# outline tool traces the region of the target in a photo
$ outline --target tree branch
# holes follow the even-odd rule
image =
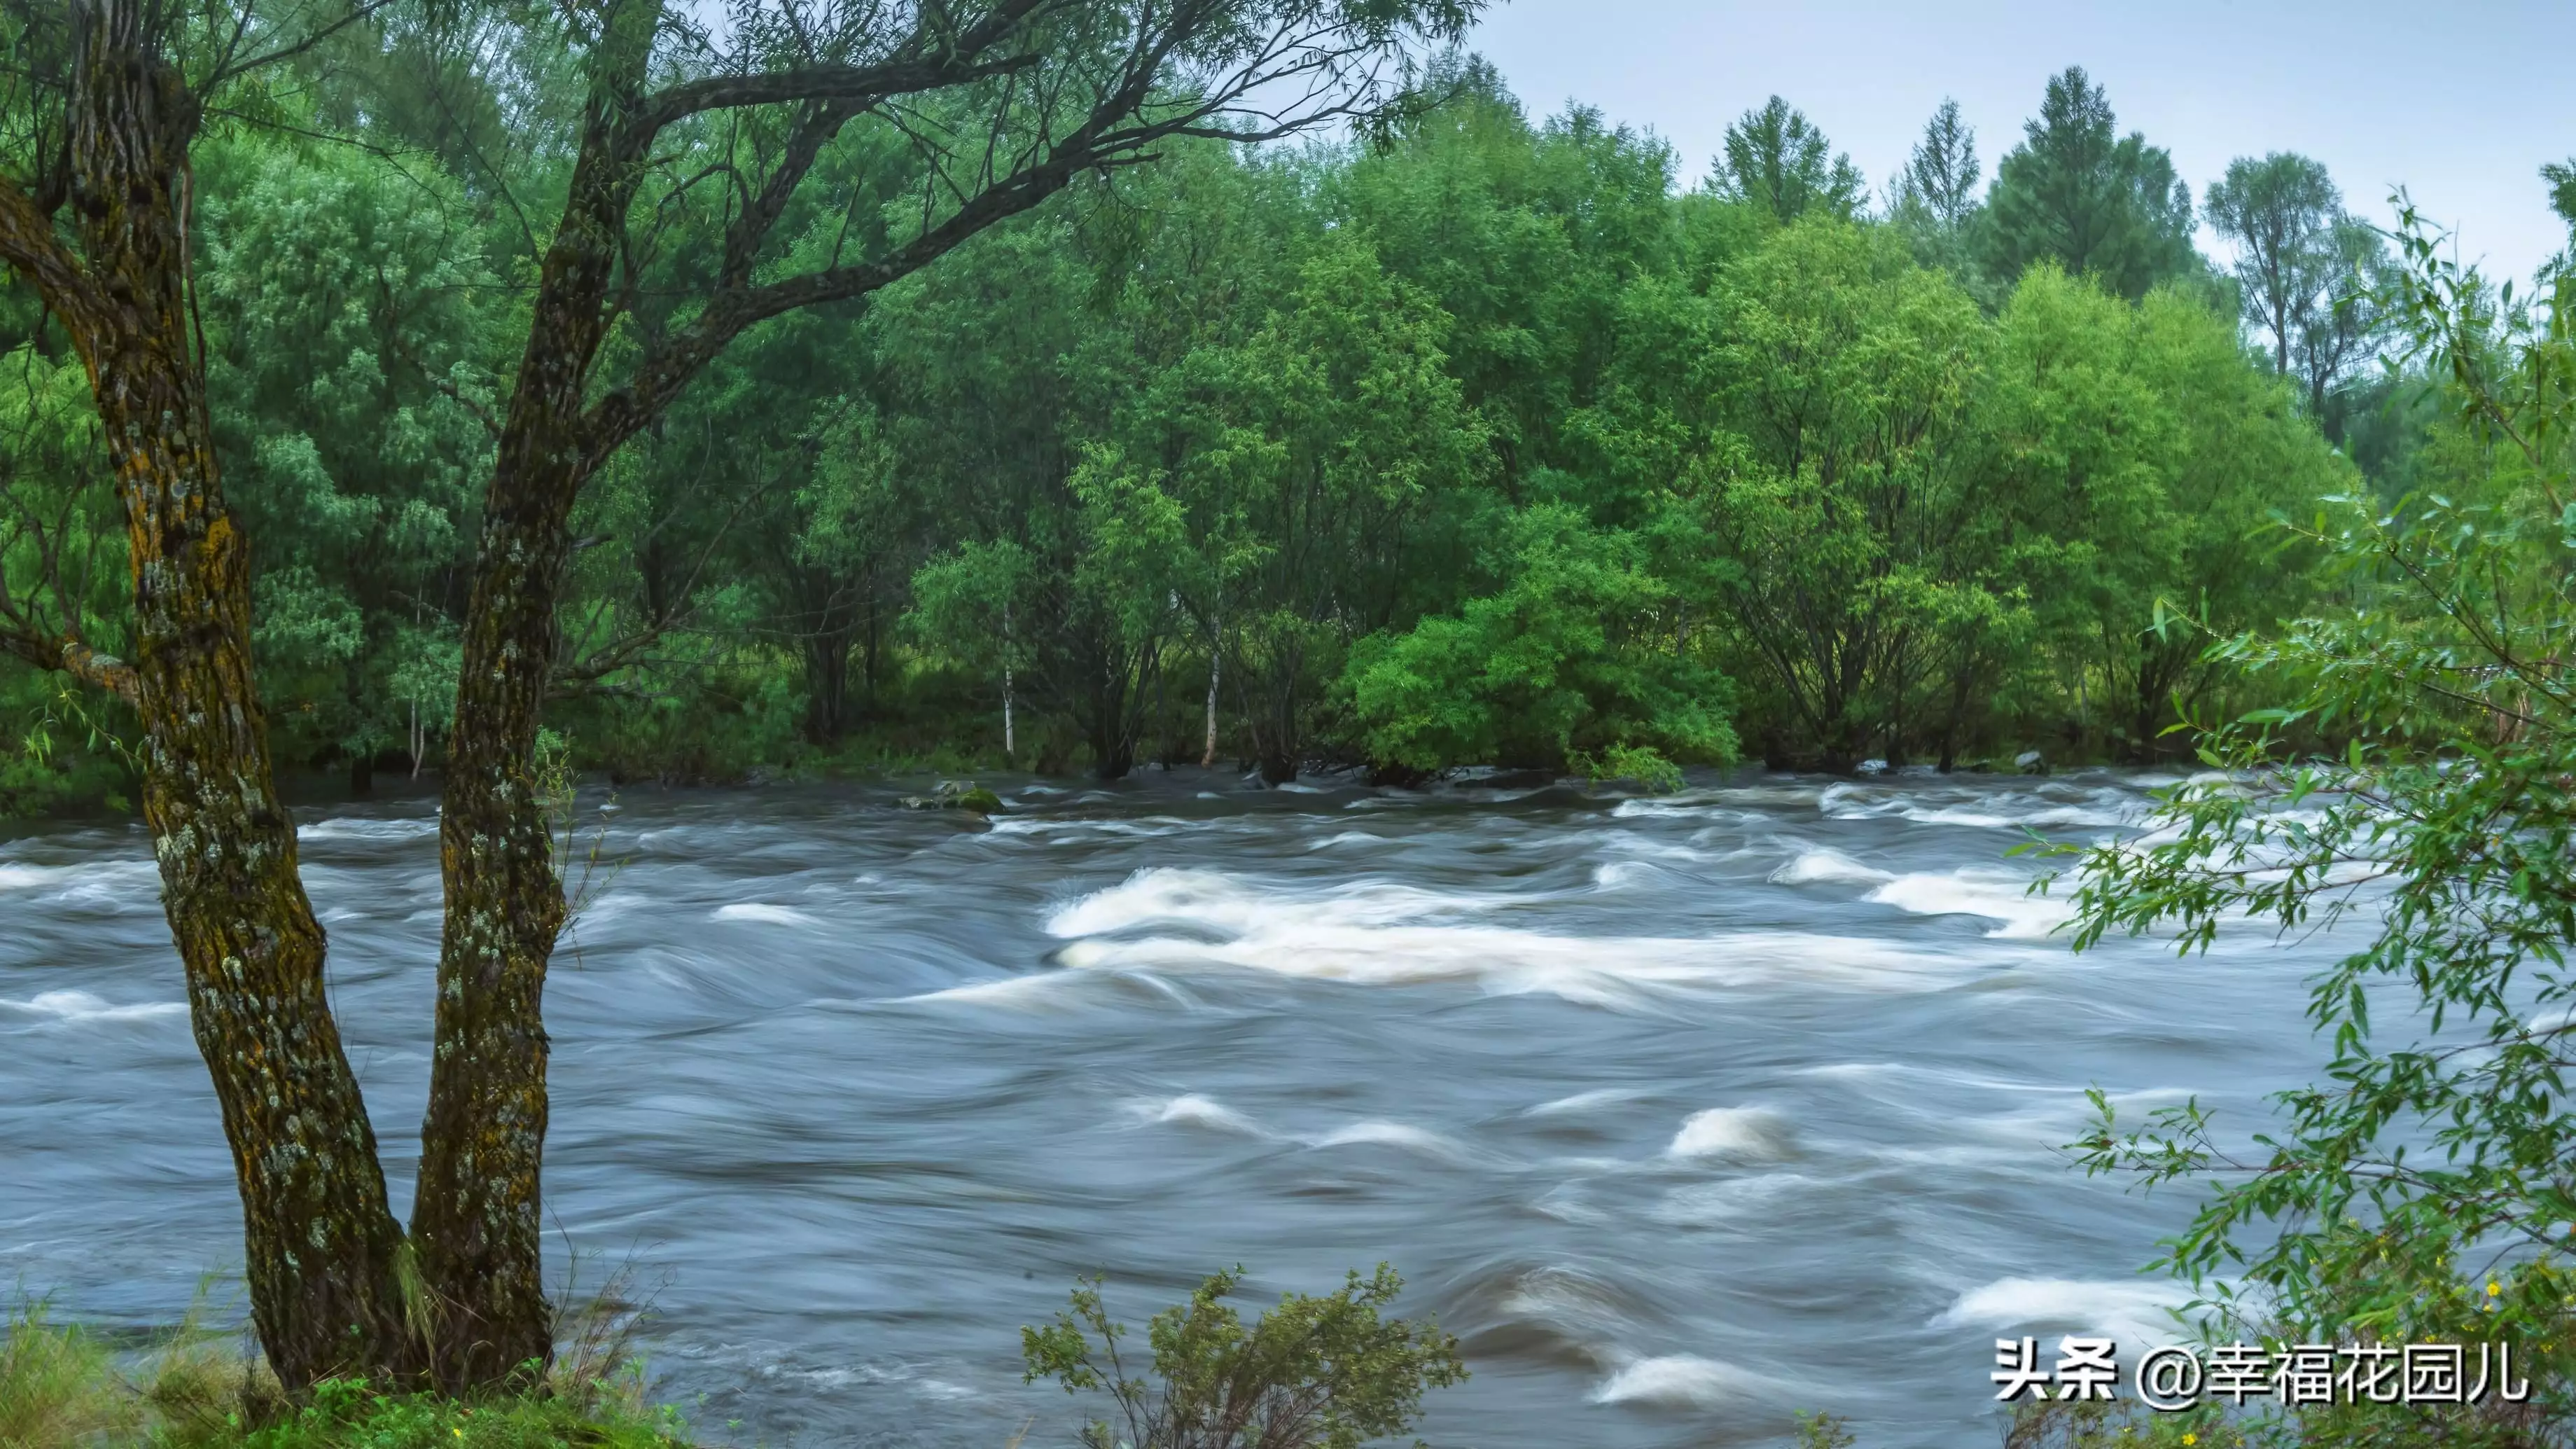
[[[863,66],[813,67],[779,72],[714,77],[682,83],[644,98],[626,127],[628,145],[649,144],[649,138],[685,117],[713,110],[802,103],[844,105],[860,111],[889,97],[965,84],[1014,72],[1039,64],[1041,56],[1019,55],[970,64],[954,56]]]
[[[139,696],[139,679],[133,667],[110,655],[93,649],[69,633],[51,639],[30,630],[12,629],[0,633],[0,649],[41,670],[62,672],[113,694],[131,705]]]
[[[48,306],[77,322],[90,310],[91,288],[87,271],[56,234],[50,215],[11,180],[0,177],[0,260],[29,279]]]

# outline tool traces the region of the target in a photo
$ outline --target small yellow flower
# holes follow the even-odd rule
[[[2501,1291],[2499,1283],[2494,1280],[2490,1280],[2486,1288],[2487,1295],[2491,1298],[2499,1296]]]
[[[2182,1442],[2186,1446],[2196,1445],[2197,1441],[2196,1433],[2186,1432],[2183,1436]]]

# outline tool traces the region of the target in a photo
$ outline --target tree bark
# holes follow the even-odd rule
[[[534,758],[539,712],[553,653],[555,584],[568,553],[565,523],[580,471],[561,429],[542,417],[512,420],[491,483],[442,790],[441,859],[446,905],[439,967],[431,1086],[412,1228],[425,1281],[438,1304],[430,1368],[442,1388],[459,1391],[503,1380],[524,1365],[551,1360],[551,1316],[541,1279],[541,1158],[549,1111],[542,997],[546,965],[566,914]]]
[[[89,375],[125,511],[136,607],[132,698],[145,736],[144,815],[154,841],[165,911],[185,970],[195,1039],[211,1073],[243,1202],[246,1274],[254,1322],[271,1367],[293,1389],[337,1373],[404,1379],[412,1362],[400,1284],[402,1233],[389,1211],[371,1127],[329,1009],[324,976],[325,937],[300,882],[293,825],[277,796],[252,672],[248,547],[222,497],[187,296],[186,175],[196,104],[161,53],[151,8],[140,0],[84,0],[73,16],[79,52],[70,113],[71,197],[83,257],[57,251],[40,269],[23,264],[53,243],[49,221],[15,192],[0,198],[0,252],[35,279],[70,332]]]
[[[1218,739],[1218,709],[1221,661],[1221,636],[1211,631],[1211,656],[1205,706],[1203,754],[1201,764],[1203,768],[1213,767],[1216,759]]]
[[[429,1371],[451,1393],[482,1387],[552,1362],[552,1313],[542,1287],[541,1161],[549,1111],[542,997],[547,964],[567,913],[535,761],[541,707],[560,642],[554,613],[570,551],[569,513],[595,458],[583,413],[587,380],[606,327],[605,299],[643,157],[614,139],[636,106],[660,6],[644,2],[615,8],[597,52],[583,140],[561,223],[542,266],[526,344],[487,490],[442,792],[441,860],[445,897],[430,1093],[411,1231],[436,1312]]]

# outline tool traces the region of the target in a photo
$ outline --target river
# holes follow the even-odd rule
[[[2068,1170],[2090,1083],[2135,1113],[2197,1093],[2240,1125],[2317,1067],[2301,982],[2341,947],[2248,937],[2181,961],[2157,941],[2118,941],[2078,957],[2050,933],[2064,906],[2024,893],[2036,864],[2005,855],[2027,827],[2078,841],[2135,826],[2159,777],[2103,772],[2021,777],[1705,775],[1661,798],[1469,783],[1408,793],[1314,780],[1277,791],[1190,770],[1103,787],[1012,777],[997,821],[894,809],[892,789],[627,790],[614,804],[574,939],[548,983],[554,1113],[546,1173],[557,1269],[588,1289],[621,1264],[653,1309],[641,1338],[658,1384],[716,1438],[769,1445],[976,1446],[1068,1444],[1081,1403],[1019,1381],[1017,1326],[1053,1313],[1076,1274],[1106,1273],[1112,1304],[1137,1323],[1212,1268],[1244,1263],[1256,1303],[1389,1259],[1407,1276],[1405,1302],[1462,1337],[1473,1380],[1432,1396],[1423,1436],[1441,1447],[1781,1444],[1799,1408],[1846,1414],[1870,1447],[1993,1443],[1993,1338],[2086,1329],[2163,1342],[2171,1286],[2137,1272],[2192,1205]],[[238,1204],[139,826],[50,826],[0,842],[0,1281],[52,1297],[57,1316],[138,1329],[175,1322],[208,1272],[240,1261]],[[423,1098],[439,901],[433,801],[421,797],[299,810],[306,879],[331,936],[333,995],[405,1212]]]

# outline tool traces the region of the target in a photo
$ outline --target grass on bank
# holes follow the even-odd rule
[[[0,1449],[527,1449],[577,1445],[590,1449],[665,1449],[688,1442],[678,1411],[647,1404],[642,1374],[631,1364],[611,1370],[591,1356],[572,1356],[539,1386],[525,1393],[460,1401],[432,1395],[387,1395],[355,1382],[325,1382],[304,1405],[291,1404],[272,1376],[230,1336],[187,1325],[158,1348],[134,1353],[78,1326],[54,1324],[39,1303],[10,1317],[0,1344]]]
[[[389,1395],[355,1382],[324,1382],[300,1405],[230,1336],[202,1330],[194,1316],[156,1350],[127,1353],[87,1329],[50,1322],[40,1302],[8,1318],[0,1345],[0,1449],[687,1449],[689,1428],[677,1409],[648,1405],[642,1369],[628,1338],[635,1320],[613,1288],[562,1326],[557,1362],[542,1382],[525,1392],[461,1401],[433,1395]],[[1053,1381],[1072,1395],[1108,1399],[1110,1412],[1083,1425],[1073,1438],[1090,1449],[1347,1449],[1410,1434],[1426,1392],[1466,1378],[1455,1340],[1431,1321],[1384,1317],[1403,1280],[1383,1262],[1369,1277],[1352,1270],[1336,1292],[1286,1295],[1249,1319],[1230,1305],[1245,1279],[1241,1267],[1207,1277],[1187,1301],[1153,1316],[1139,1346],[1103,1306],[1101,1278],[1082,1279],[1053,1323],[1021,1329],[1026,1382]],[[1004,1447],[1019,1449],[1034,1421]]]

